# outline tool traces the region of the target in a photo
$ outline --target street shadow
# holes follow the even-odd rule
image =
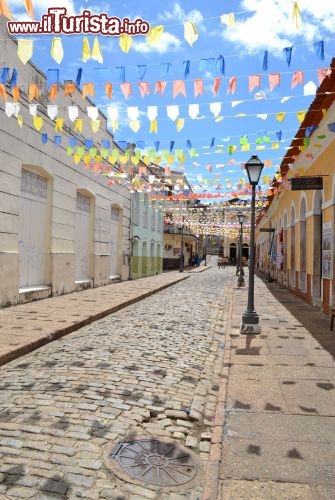
[[[279,288],[278,283],[271,283],[267,282],[264,275],[258,272],[256,274],[258,278],[262,280],[271,295],[279,302],[294,316],[298,323],[292,326],[297,327],[301,326],[309,332],[320,345],[322,349],[326,351],[335,359],[335,332],[330,331],[330,318],[319,309],[309,304],[299,297],[294,294],[286,288]],[[293,330],[293,328],[288,327],[287,330]]]

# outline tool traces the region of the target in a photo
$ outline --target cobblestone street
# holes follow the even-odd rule
[[[214,267],[203,272],[192,274],[186,280],[87,326],[0,368],[0,498],[72,499],[77,498],[104,499],[198,499],[202,497],[206,462],[209,460],[213,425],[220,385],[224,345],[224,326],[231,295],[229,291],[235,278],[234,268],[219,272]],[[159,491],[119,479],[109,469],[106,453],[112,444],[134,435],[168,439],[195,452],[202,463],[192,485]]]

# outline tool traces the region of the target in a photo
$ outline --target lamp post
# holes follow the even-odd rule
[[[180,259],[179,272],[184,272],[184,233],[184,216],[182,217],[181,236],[181,246]]]
[[[239,272],[238,283],[238,287],[244,286],[245,284],[244,278],[244,274],[242,258],[242,251],[243,231],[243,224],[245,220],[246,216],[241,212],[238,212],[237,216],[240,224],[239,248]]]
[[[256,155],[252,155],[248,162],[244,165],[252,188],[251,209],[251,221],[250,244],[249,267],[248,299],[247,308],[242,317],[240,332],[246,334],[255,334],[260,333],[259,317],[254,308],[254,288],[255,242],[255,190],[259,180],[264,165]]]

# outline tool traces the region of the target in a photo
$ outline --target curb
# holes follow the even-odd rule
[[[0,354],[0,366],[25,355],[43,346],[75,331],[94,322],[133,304],[154,294],[175,284],[184,281],[190,277],[186,275],[174,281],[161,286],[155,289],[137,296],[122,303],[95,314],[66,327],[55,330],[52,334],[45,335],[34,341],[30,341],[25,344],[11,350],[6,353]]]

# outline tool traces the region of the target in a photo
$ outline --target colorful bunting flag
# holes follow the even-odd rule
[[[173,83],[173,98],[175,98],[180,94],[184,95],[186,98],[186,92],[185,81],[183,80],[174,80]]]
[[[197,80],[194,80],[194,95],[195,99],[198,95],[203,95],[204,91],[204,84],[203,80],[199,79],[195,79]]]
[[[291,85],[291,89],[292,89],[298,84],[304,85],[303,84],[304,76],[304,72],[302,71],[295,71],[293,75]]]
[[[232,94],[234,94],[236,89],[236,77],[231,77],[229,83],[228,89],[227,91],[227,95]]]
[[[158,25],[160,26],[152,27],[151,27],[147,35],[146,36],[146,40],[149,45],[153,45],[155,44],[160,40],[162,35],[164,31],[164,26],[162,25]]]
[[[301,26],[301,16],[297,1],[294,1],[293,3],[293,7],[292,18],[297,30],[299,30]]]
[[[160,80],[158,81],[157,81],[155,86],[154,93],[156,94],[158,91],[162,97],[167,85],[167,81],[164,81]]]
[[[107,82],[103,85],[105,86],[105,90],[106,96],[109,98],[107,99],[112,99],[113,85],[111,82]]]
[[[270,74],[268,75],[269,85],[269,89],[271,93],[273,90],[276,86],[280,86],[280,73],[275,73],[274,74]]]
[[[255,88],[259,89],[260,87],[260,75],[250,75],[249,78],[249,92],[252,92]]]
[[[7,1],[5,0],[0,0],[0,15],[4,15],[7,19],[12,20],[12,15],[10,10],[7,4]]]
[[[18,39],[18,45],[17,54],[22,63],[25,64],[29,61],[33,54],[33,40],[31,39]]]
[[[64,52],[61,38],[55,36],[52,40],[50,54],[53,59],[59,64],[60,64],[63,58],[64,54]]]
[[[222,79],[221,77],[218,77],[214,79],[212,93],[213,91],[213,96],[216,96],[218,92]]]
[[[83,39],[82,54],[82,58],[83,62],[87,62],[91,57],[91,52],[89,42],[87,37],[84,37]]]
[[[97,61],[102,64],[103,62],[103,56],[101,47],[97,35],[94,39],[92,49],[91,57],[92,59]]]
[[[184,36],[185,40],[190,44],[191,48],[196,41],[197,41],[198,37],[198,31],[196,27],[192,21],[186,21],[184,24]]]
[[[235,17],[233,12],[230,13],[221,15],[220,17],[221,21],[221,23],[231,28],[234,28],[235,26]]]
[[[123,83],[120,83],[120,87],[123,94],[126,99],[129,95],[132,95],[132,90],[131,83],[127,82]]]
[[[121,49],[124,53],[128,53],[131,47],[132,43],[132,37],[125,33],[120,36],[119,45]]]
[[[137,83],[137,84],[139,88],[142,99],[145,96],[150,94],[149,82],[141,82],[143,81]]]
[[[23,0],[27,13],[30,17],[34,19],[34,12],[32,2],[31,0]]]

